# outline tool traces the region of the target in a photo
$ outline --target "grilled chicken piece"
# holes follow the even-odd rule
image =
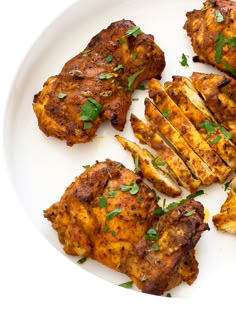
[[[141,147],[135,143],[118,135],[116,135],[117,140],[121,143],[125,150],[127,150],[131,152],[134,161],[136,165],[136,172],[141,172],[141,175],[149,181],[150,181],[156,190],[168,196],[173,197],[180,195],[182,191],[173,178],[167,171],[160,168],[164,165],[165,167],[166,163],[159,158],[155,158],[147,149]]]
[[[226,164],[233,169],[236,169],[236,146],[221,132],[221,128],[217,126],[216,127],[217,123],[213,116],[206,107],[203,101],[197,91],[194,87],[189,79],[185,77],[179,76],[173,76],[173,82],[166,82],[164,85],[165,89],[168,94],[192,123],[200,133],[205,140],[209,143],[211,147]],[[212,130],[206,130],[207,124],[210,125]]]
[[[132,114],[130,119],[132,128],[135,135],[140,141],[140,142],[148,145],[157,152],[157,156],[163,159],[167,164],[169,170],[174,177],[178,182],[182,186],[192,193],[196,192],[200,185],[201,185],[201,181],[193,176],[188,168],[183,161],[174,151],[163,139],[158,133],[153,131],[151,126],[143,122],[134,115]]]
[[[229,185],[229,189],[228,196],[221,208],[220,213],[213,216],[213,222],[217,229],[231,234],[236,234],[236,175],[232,180]]]
[[[155,77],[160,77],[165,65],[164,53],[155,43],[152,35],[143,33],[132,21],[126,20],[122,20],[113,23],[108,27],[93,37],[85,49],[66,63],[59,75],[50,77],[45,83],[42,90],[34,98],[33,108],[38,120],[39,128],[48,136],[53,136],[66,141],[70,146],[76,143],[84,143],[92,140],[95,135],[98,128],[103,121],[110,120],[113,127],[118,130],[122,131],[126,121],[126,115],[131,103],[131,96],[134,90],[141,81]]]
[[[156,131],[158,130],[172,145],[176,150],[178,154],[186,164],[194,175],[201,181],[203,185],[209,185],[216,182],[217,178],[214,174],[209,168],[201,159],[191,148],[184,139],[179,133],[171,124],[168,120],[168,113],[166,119],[153,103],[149,99],[145,99],[145,115],[147,119],[152,125],[152,130]]]
[[[44,216],[51,222],[53,227],[58,233],[59,239],[64,246],[65,253],[90,257],[115,270],[131,276],[133,280],[143,291],[160,295],[166,290],[177,285],[183,280],[190,284],[194,281],[198,273],[197,263],[194,257],[194,248],[202,233],[208,226],[203,223],[203,206],[196,202],[191,200],[166,214],[159,215],[165,211],[157,205],[156,198],[153,192],[142,180],[139,176],[119,163],[109,160],[95,164],[82,173],[66,190],[60,200],[44,211]],[[156,257],[161,262],[157,264],[153,261],[149,261],[149,257]],[[140,278],[145,275],[151,278],[145,278],[140,284]],[[141,265],[143,274],[139,274]],[[141,249],[143,253],[140,257]]]
[[[124,270],[124,266],[127,255],[132,250],[148,229],[149,216],[153,214],[155,208],[158,208],[154,194],[138,175],[126,168],[118,162],[107,160],[103,162],[98,162],[83,172],[66,190],[60,200],[44,211],[44,216],[52,222],[52,226],[58,233],[59,240],[64,246],[64,251],[68,254],[90,257],[100,262],[113,269],[117,270],[118,264],[120,272]],[[133,189],[132,194],[129,192]]]
[[[236,85],[236,81],[228,76],[224,75],[212,74],[207,74],[194,72],[191,77],[192,82],[197,90],[204,99],[205,103],[207,107],[212,113],[216,121],[230,132],[232,136],[232,140],[236,145]]]
[[[202,159],[211,169],[218,178],[219,182],[223,183],[231,172],[231,169],[225,165],[223,161],[220,158],[203,138],[187,117],[183,114],[179,108],[163,89],[159,81],[155,79],[151,79],[149,82],[149,95],[154,101],[157,107],[161,111],[168,111],[170,115],[168,117],[169,122],[174,126],[192,148],[194,152],[198,154]]]
[[[199,10],[194,10],[186,14],[187,20],[183,28],[187,31],[187,35],[191,38],[193,49],[197,56],[192,59],[198,61],[212,65],[222,71],[236,78],[236,40],[235,36],[236,32],[236,2],[228,0],[210,0],[204,2],[203,8]]]
[[[153,221],[152,226],[152,231],[143,238],[138,244],[134,252],[130,254],[126,264],[127,268],[126,272],[141,290],[146,293],[161,295],[165,292],[178,285],[185,280],[189,285],[193,283],[198,274],[198,264],[194,256],[194,248],[200,237],[203,231],[209,229],[208,224],[203,223],[204,216],[203,207],[199,202],[190,199],[187,202],[163,215],[157,221]]]

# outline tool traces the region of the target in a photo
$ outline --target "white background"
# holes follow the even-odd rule
[[[74,1],[50,0],[31,1],[25,0],[2,0],[0,6],[0,30],[1,46],[0,50],[1,86],[0,118],[1,130],[0,168],[1,187],[0,228],[0,309],[79,309],[83,308],[110,309],[158,309],[162,306],[166,309],[193,308],[197,307],[197,301],[178,300],[148,296],[134,292],[128,292],[122,288],[116,287],[85,272],[81,273],[80,280],[74,276],[75,266],[50,245],[35,228],[19,204],[7,175],[2,147],[2,130],[4,111],[8,94],[18,68],[26,54],[35,40],[52,20]],[[231,296],[228,296],[224,303],[227,304]]]

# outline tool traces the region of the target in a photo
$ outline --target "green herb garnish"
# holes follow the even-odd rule
[[[113,75],[109,73],[100,73],[98,76],[99,79],[109,79],[113,77]]]
[[[82,166],[85,170],[86,169],[90,168],[90,165],[84,165]]]
[[[227,70],[233,74],[235,77],[236,75],[236,69],[232,66],[224,59],[222,59],[221,62]]]
[[[62,92],[58,94],[58,98],[61,99],[65,98],[66,96],[67,98],[67,94],[66,93],[62,93]]]
[[[156,230],[155,228],[151,228],[146,232],[145,239],[145,240],[154,241],[158,240],[160,239],[160,235],[158,235]]]
[[[184,54],[183,52],[182,55],[180,63],[182,66],[189,66],[188,63],[188,59],[186,59],[190,56]]]
[[[131,184],[129,185],[120,185],[120,187],[121,191],[126,192],[124,191],[129,191],[130,193],[130,194],[134,195],[139,191],[139,187],[137,183],[136,184],[136,180],[132,180]]]
[[[137,173],[140,171],[139,164],[139,156],[135,156],[134,161],[135,167],[134,172]]]
[[[93,124],[90,122],[84,122],[83,129],[86,129],[84,130],[89,129],[93,127]]]
[[[131,75],[128,79],[128,88],[127,86],[126,91],[130,91],[131,89],[131,87],[138,75],[139,75],[145,70],[143,69],[140,70]]]
[[[121,208],[117,208],[113,210],[106,214],[106,220],[108,221],[112,220],[115,216],[122,212],[122,209]]]
[[[218,141],[223,137],[220,136],[218,136],[216,137],[210,141],[211,144],[215,144],[219,142]]]
[[[87,259],[87,257],[83,257],[76,262],[79,264],[83,264]]]
[[[101,196],[100,198],[99,196],[99,207],[102,208],[107,206],[107,200],[105,196]]]
[[[167,163],[163,161],[161,161],[159,160],[159,156],[155,157],[153,160],[152,158],[152,163],[154,167],[161,166],[163,166]]]
[[[138,54],[138,52],[134,52],[135,53],[132,53],[131,57],[134,61],[135,60]]]
[[[102,110],[102,106],[99,102],[92,98],[88,98],[84,103],[82,106],[80,114],[81,120],[86,121],[88,121],[96,119],[101,112]]]
[[[123,65],[122,64],[118,64],[113,70],[115,72],[119,72],[123,69]]]
[[[192,210],[183,214],[185,215],[183,216],[186,216],[187,217],[192,215],[196,213],[196,210]]]
[[[139,26],[133,26],[127,30],[125,37],[127,37],[127,38],[131,36],[137,37],[138,35],[143,33]]]
[[[225,20],[224,19],[224,18],[220,11],[217,9],[215,12],[216,20],[219,24],[220,23]]]
[[[133,285],[133,281],[127,281],[129,282],[125,282],[118,285],[125,288],[131,288]]]
[[[85,57],[89,55],[89,53],[93,50],[86,50],[81,54]]]
[[[163,116],[166,117],[166,118],[171,116],[171,112],[170,114],[167,108],[164,108],[160,111]]]
[[[105,60],[108,64],[109,63],[113,60],[113,55],[111,54],[109,55],[105,58]]]

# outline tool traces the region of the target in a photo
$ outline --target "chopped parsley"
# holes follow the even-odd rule
[[[129,282],[125,282],[118,285],[125,288],[132,288],[133,284],[133,281],[127,281]]]
[[[152,228],[148,229],[148,230],[145,235],[145,240],[154,241],[158,240],[160,239],[160,235],[159,234],[158,235],[156,230],[155,228]]]
[[[184,54],[183,52],[182,54],[180,64],[183,66],[189,66],[188,63],[188,59],[186,59],[190,56]]]
[[[99,207],[102,208],[107,206],[107,200],[105,196],[101,196],[100,198],[99,196]]]
[[[86,169],[90,168],[90,165],[84,165],[82,166],[85,170]]]
[[[222,137],[222,136],[218,136],[213,139],[209,141],[211,142],[209,143],[214,144],[218,143],[218,142]]]
[[[121,208],[118,208],[114,209],[106,214],[106,221],[110,221],[111,220],[120,213],[122,212],[122,209]]]
[[[148,276],[144,275],[139,279],[143,282],[147,280],[147,277]]]
[[[136,173],[138,173],[140,171],[139,164],[139,156],[135,156],[134,161],[135,166],[134,171]]]
[[[139,26],[133,26],[129,28],[126,33],[125,37],[127,38],[131,36],[137,37],[139,35],[143,33]]]
[[[163,161],[161,161],[159,160],[159,156],[155,157],[153,160],[152,158],[152,163],[154,167],[161,166],[163,166],[167,163]]]
[[[200,124],[201,129],[202,128],[205,128],[206,132],[209,134],[215,133],[215,127],[218,127],[221,132],[227,139],[231,139],[232,138],[232,134],[226,130],[223,126],[217,123],[214,123],[208,120],[206,120]],[[217,142],[216,140],[215,144]]]
[[[188,199],[192,199],[196,197],[204,194],[204,192],[203,190],[199,190],[192,194],[187,195],[186,198],[181,199],[179,202],[172,202],[166,207],[163,206],[163,208],[157,208],[154,210],[154,214],[159,215],[161,215],[185,203]]]
[[[109,55],[105,58],[105,60],[108,64],[109,63],[113,60],[113,55],[111,54]]]
[[[134,195],[138,193],[139,189],[139,187],[137,183],[136,184],[136,180],[132,180],[131,184],[129,185],[122,185],[124,184],[120,185],[120,187],[121,191],[126,192],[124,191],[129,191],[130,193],[130,194]]]
[[[87,259],[87,257],[83,257],[76,262],[79,264],[83,264]]]
[[[65,98],[66,96],[67,98],[67,94],[66,93],[62,93],[62,92],[58,94],[58,98],[61,99]]]
[[[86,121],[88,121],[96,119],[101,112],[102,110],[102,106],[99,102],[92,98],[88,98],[84,103],[82,106],[81,110],[80,115],[81,120]]]
[[[86,129],[84,130],[89,129],[93,127],[93,124],[90,122],[84,122],[83,129]]]
[[[128,86],[126,90],[126,91],[130,91],[131,89],[131,87],[137,77],[138,76],[145,70],[143,69],[140,70],[131,75],[128,79]]]
[[[196,210],[192,209],[194,210],[189,211],[185,213],[184,212],[184,216],[186,216],[187,217],[192,215],[196,213]]]
[[[224,18],[220,11],[220,10],[217,9],[215,12],[216,20],[219,24],[220,23],[224,21]]]
[[[167,108],[164,108],[160,111],[163,116],[166,117],[166,118],[171,116],[171,112],[170,114]]]
[[[109,73],[100,73],[98,76],[99,79],[109,79],[113,77],[113,75]]]
[[[84,57],[88,56],[92,50],[85,50],[82,54]]]
[[[133,52],[131,56],[132,59],[135,60],[138,54],[138,52]]]
[[[236,68],[232,67],[223,57],[223,48],[224,44],[228,44],[232,46],[236,46],[236,35],[229,39],[225,38],[225,34],[223,33],[219,33],[216,37],[215,39],[216,43],[215,57],[215,61],[218,63],[220,63],[221,62],[227,70],[231,72],[235,77],[236,75]]]
[[[122,72],[120,71],[124,68],[122,64],[118,64],[113,70],[115,72]]]

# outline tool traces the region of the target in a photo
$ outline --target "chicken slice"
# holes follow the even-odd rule
[[[187,117],[183,114],[179,108],[164,90],[159,81],[155,79],[151,79],[149,82],[149,95],[154,101],[157,107],[161,111],[168,111],[170,115],[168,117],[169,122],[174,126],[183,137],[189,145],[198,156],[207,164],[218,178],[219,182],[223,183],[231,172],[231,169],[225,165],[225,164],[210,146],[202,137],[194,126]]]
[[[85,49],[66,63],[58,75],[50,77],[45,83],[42,90],[34,96],[33,108],[38,120],[39,128],[48,136],[53,136],[66,141],[70,146],[76,143],[84,143],[92,140],[96,134],[97,129],[103,121],[109,120],[115,129],[122,131],[126,121],[126,115],[131,103],[131,97],[134,90],[141,81],[155,77],[160,77],[165,65],[164,52],[155,44],[153,35],[143,33],[142,30],[131,21],[125,19],[112,23],[108,28],[103,30],[93,37]]]
[[[174,177],[178,182],[182,186],[192,193],[196,192],[200,185],[201,181],[193,176],[188,168],[183,161],[167,143],[163,139],[159,134],[153,131],[150,125],[146,124],[139,119],[135,115],[131,114],[131,120],[130,118],[133,131],[135,135],[140,141],[140,142],[148,145],[157,152],[157,156],[160,156],[167,164],[169,170]]]
[[[208,229],[208,225],[203,223],[204,214],[202,205],[190,199],[184,204],[166,212],[158,206],[155,195],[151,189],[145,184],[139,176],[119,163],[108,159],[103,162],[98,162],[83,172],[66,190],[60,200],[44,211],[44,215],[52,224],[53,228],[57,231],[59,239],[64,246],[65,253],[73,255],[79,255],[92,258],[115,270],[126,274],[131,277],[136,285],[145,292],[158,295],[184,281],[190,284],[197,278],[198,268],[194,253],[194,248],[202,233]]]
[[[220,210],[220,213],[213,216],[212,220],[217,229],[231,234],[236,234],[236,175],[232,180],[229,185],[229,189],[228,196],[226,200],[222,206]]]
[[[183,28],[187,31],[187,35],[191,38],[193,49],[197,55],[197,57],[193,57],[194,61],[198,61],[212,65],[234,77],[236,77],[236,35],[236,2],[228,0],[208,0],[203,3],[203,8],[199,10],[194,10],[186,13],[187,19]]]
[[[205,140],[209,143],[211,147],[226,164],[233,169],[236,169],[236,147],[231,140],[226,137],[221,131],[221,127],[217,126],[217,123],[213,116],[209,111],[204,104],[204,102],[188,78],[180,76],[173,76],[173,81],[164,83],[164,86],[166,91],[171,98],[178,106],[185,115],[189,119]],[[205,127],[208,123],[213,129],[208,132]]]
[[[168,114],[166,119],[157,108],[150,100],[146,98],[145,103],[145,113],[146,119],[152,124],[152,129],[155,133],[158,130],[171,144],[174,147],[178,154],[186,164],[194,175],[201,181],[203,185],[209,185],[217,181],[217,177],[204,162],[191,148],[184,139],[179,133],[171,124],[168,120]]]
[[[165,170],[160,167],[167,164],[159,158],[155,158],[147,149],[141,147],[137,144],[123,137],[116,135],[117,140],[121,143],[125,150],[129,150],[132,154],[134,162],[137,160],[137,165],[136,169],[140,170],[142,176],[152,183],[152,184],[157,191],[171,197],[175,197],[181,194],[182,191],[171,175]]]
[[[191,75],[191,79],[195,87],[204,100],[207,107],[212,113],[216,121],[230,132],[232,136],[232,140],[236,145],[236,85],[236,81],[228,76],[224,75],[212,74],[207,74],[195,72]]]

